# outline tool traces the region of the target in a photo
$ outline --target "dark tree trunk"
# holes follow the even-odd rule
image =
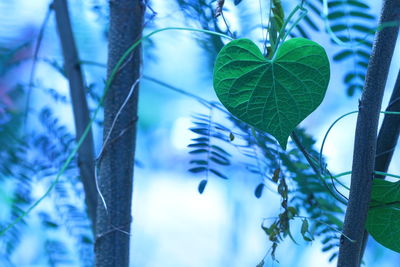
[[[101,200],[98,201],[95,250],[97,267],[113,266],[124,267],[129,266],[129,251],[131,215],[131,207],[136,130],[138,95],[138,81],[140,72],[141,56],[140,49],[136,49],[118,72],[113,81],[106,97],[104,105],[104,141],[109,132],[118,111],[127,97],[133,85],[136,87],[133,95],[118,117],[110,135],[109,141],[104,144],[103,152],[99,160],[99,185],[108,209],[106,210]],[[109,43],[108,60],[108,77],[123,54],[133,43],[141,37],[143,25],[144,7],[141,0],[109,0],[110,10]]]
[[[54,0],[53,5],[55,12],[57,27],[61,43],[64,59],[64,65],[65,73],[69,82],[76,132],[76,139],[79,140],[83,134],[90,121],[89,113],[86,98],[86,89],[80,65],[80,62],[73,34],[66,0]],[[92,132],[90,129],[78,152],[78,164],[80,172],[81,181],[82,181],[85,193],[85,198],[89,217],[91,220],[94,232],[96,222],[97,194],[94,173],[94,146]]]
[[[400,116],[393,114],[385,114],[383,122],[378,135],[377,143],[377,147],[375,161],[375,171],[387,172],[394,152],[396,146],[398,141],[400,130]],[[400,71],[399,71],[393,91],[386,111],[391,111],[400,112]],[[368,239],[368,233],[365,229],[364,234],[362,248],[360,256],[360,261],[361,263]],[[381,179],[385,179],[385,176],[381,175],[375,175],[375,178]]]
[[[356,128],[351,182],[349,199],[344,222],[343,235],[341,236],[338,262],[339,267],[356,267],[360,266],[360,262],[365,226],[370,199],[376,152],[378,120],[384,91],[391,61],[398,34],[398,26],[394,27],[388,27],[376,33],[372,52],[369,64],[363,93],[359,105],[359,111]],[[379,24],[400,19],[400,0],[383,0],[383,6]],[[351,241],[344,237],[345,235],[353,240]]]
[[[383,122],[378,135],[375,168],[376,171],[387,172],[390,163],[397,143],[400,131],[400,116],[393,114],[385,114]],[[386,111],[391,111],[400,112],[400,71],[399,71],[395,85]],[[381,175],[377,175],[374,177],[383,179],[386,177]]]

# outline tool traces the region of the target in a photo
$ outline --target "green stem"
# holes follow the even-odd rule
[[[326,179],[330,178],[333,179],[343,187],[348,190],[350,190],[350,188],[344,184],[338,179],[337,178],[344,176],[349,175],[353,172],[349,171],[346,171],[348,172],[344,172],[333,176],[327,176],[323,177]]]
[[[349,240],[351,242],[355,242],[357,241],[353,240],[347,236],[341,231],[337,229],[336,228],[331,226],[331,225],[322,221],[318,219],[304,216],[296,215],[298,216],[294,216],[294,218],[307,219],[312,220],[325,225],[329,228],[339,233]]]
[[[322,161],[323,149],[328,135],[335,124],[345,117],[346,117],[352,114],[358,113],[358,111],[353,111],[345,114],[336,119],[330,126],[325,134],[324,138],[323,139],[319,155],[319,163],[322,173],[324,173],[324,171]]]
[[[371,35],[388,27],[393,27],[398,26],[400,25],[400,21],[394,21],[384,22],[372,29],[362,38],[358,41],[354,41],[346,42],[342,41],[333,31],[330,25],[328,17],[329,13],[328,2],[328,0],[323,0],[323,8],[322,17],[324,21],[326,30],[330,36],[333,41],[337,44],[344,47],[353,48],[357,47],[365,43],[366,43],[366,41]]]
[[[319,164],[321,168],[322,174],[324,170],[322,167],[323,166],[322,161],[323,149],[328,135],[335,124],[345,117],[346,117],[352,114],[358,113],[358,111],[351,111],[341,116],[334,121],[330,126],[325,134],[324,138],[323,139],[319,155]],[[400,112],[390,111],[380,111],[381,114],[387,114],[396,115],[400,115]]]
[[[278,35],[278,38],[275,44],[274,44],[272,52],[273,56],[274,57],[275,57],[275,53],[277,49],[279,44],[280,44],[280,39],[284,39],[282,38],[283,34],[285,37],[287,36],[286,34],[284,35],[285,29],[287,25],[292,18],[299,9],[301,9],[301,8],[298,4],[291,12],[286,20],[285,20],[283,25],[282,26]],[[297,20],[296,22],[298,23]]]
[[[300,8],[301,12],[302,11],[300,15],[296,20],[286,32],[282,39],[282,42],[284,42],[287,37],[290,33],[300,22],[307,14],[308,13],[307,9],[305,9],[301,7]]]
[[[291,32],[300,22],[307,14],[308,10],[303,7],[303,3],[302,1],[301,5],[298,5],[294,8],[285,21],[279,33],[278,38],[276,42],[273,47],[272,54],[273,54],[273,58],[271,59],[275,59],[276,51],[280,43],[283,43]],[[296,14],[299,9],[302,13],[300,15],[290,27],[286,32],[285,29],[287,25],[295,14]]]
[[[386,176],[392,177],[400,179],[400,176],[398,175],[391,174],[384,172],[378,171],[374,171],[374,175],[375,174]]]
[[[300,140],[294,130],[291,135],[292,140],[305,157],[307,161],[317,176],[317,177],[324,185],[324,186],[333,197],[340,202],[345,205],[346,205],[346,200],[347,200],[336,188],[334,184],[332,184],[333,188],[333,189],[329,186],[319,170],[318,166],[316,164],[318,163],[312,157],[306,150],[300,141]]]

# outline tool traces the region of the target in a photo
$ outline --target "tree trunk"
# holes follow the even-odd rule
[[[98,202],[95,250],[97,267],[112,266],[124,267],[129,265],[129,251],[131,215],[131,208],[136,130],[138,95],[138,86],[136,82],[139,78],[141,59],[140,49],[136,49],[132,55],[118,72],[113,81],[104,102],[104,142],[109,133],[117,113],[128,96],[132,85],[136,87],[133,94],[115,122],[108,142],[103,145],[103,152],[99,161],[99,186],[106,203],[107,210],[100,199]],[[144,7],[141,0],[109,0],[110,12],[108,66],[108,77],[123,54],[133,43],[141,37],[143,25]]]
[[[69,82],[76,132],[76,140],[80,139],[90,121],[89,113],[86,98],[86,89],[80,65],[80,62],[73,34],[66,0],[54,0],[53,5],[55,12],[57,26],[62,48],[64,60],[64,67],[67,78]],[[89,217],[92,223],[93,232],[95,232],[97,201],[97,193],[94,174],[95,161],[94,152],[94,145],[92,131],[90,130],[80,148],[78,152],[78,166],[80,171],[80,175],[84,190],[87,209]]]
[[[385,114],[383,122],[378,135],[377,143],[377,147],[375,161],[375,171],[387,172],[395,149],[397,144],[400,132],[400,116],[392,114]],[[400,112],[400,71],[399,71],[393,91],[386,111]],[[361,263],[368,239],[368,233],[365,229],[364,234],[362,248],[360,255],[360,261]],[[381,175],[375,175],[375,178],[380,179],[385,179],[385,176]]]
[[[349,199],[345,217],[343,232],[340,242],[338,266],[343,267],[356,267],[360,266],[360,258],[362,247],[365,226],[371,194],[372,183],[376,151],[378,119],[387,78],[392,57],[398,34],[398,26],[394,27],[388,27],[376,33],[372,52],[369,64],[363,93],[359,105],[359,110],[356,129],[351,182]],[[384,0],[380,19],[380,23],[399,20],[400,16],[400,0]],[[350,238],[352,241],[348,240],[344,235]]]
[[[400,131],[400,116],[393,114],[385,114],[379,133],[377,141],[377,146],[375,167],[375,171],[387,172],[395,149],[396,147]],[[400,72],[399,70],[395,85],[386,111],[399,112],[400,110]],[[375,175],[376,178],[384,179],[386,177],[381,175]]]

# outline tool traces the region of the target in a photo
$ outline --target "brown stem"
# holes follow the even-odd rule
[[[382,100],[390,65],[394,50],[398,34],[398,27],[388,27],[376,33],[372,52],[367,72],[363,93],[360,102],[355,137],[352,172],[350,191],[348,204],[345,217],[343,233],[356,242],[352,242],[342,235],[340,242],[338,266],[343,267],[356,267],[360,266],[360,258],[363,241],[365,225],[370,200],[376,151],[378,121]],[[383,5],[379,24],[386,22],[400,20],[400,2],[397,0],[383,0]]]
[[[73,34],[66,0],[54,0],[53,6],[55,11],[56,21],[64,58],[64,67],[67,78],[69,82],[76,132],[76,140],[80,139],[90,121],[89,112],[86,97],[86,87],[84,81],[79,58]],[[91,130],[78,151],[78,164],[81,179],[85,193],[85,197],[88,213],[91,220],[94,232],[95,228],[97,203],[97,192],[94,177],[94,144]]]

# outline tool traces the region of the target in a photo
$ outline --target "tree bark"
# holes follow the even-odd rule
[[[377,143],[377,147],[375,161],[375,166],[374,171],[387,172],[397,143],[400,132],[400,116],[392,114],[385,114],[383,122],[378,135]],[[399,71],[393,91],[386,111],[391,111],[400,112],[400,71]],[[362,260],[368,239],[368,233],[365,229],[364,234],[362,248],[360,255],[360,262]],[[375,175],[375,178],[380,179],[385,179],[385,176],[381,175]]]
[[[375,171],[387,172],[397,143],[400,131],[400,116],[393,114],[385,114],[379,133],[377,141],[377,146],[375,167]],[[395,85],[386,111],[391,111],[400,112],[400,71],[399,71]],[[385,179],[385,176],[379,175],[375,175],[376,179],[377,178]]]
[[[65,73],[69,82],[76,132],[76,140],[80,139],[90,121],[89,112],[85,92],[86,87],[84,81],[79,58],[73,34],[66,0],[54,0],[53,5],[55,12],[57,27],[63,52]],[[94,145],[92,131],[90,131],[82,144],[78,152],[78,165],[85,194],[85,199],[89,218],[91,219],[93,232],[95,232],[97,201],[97,193],[94,174]]]
[[[136,49],[114,78],[104,103],[104,120],[103,143],[109,133],[118,111],[128,95],[132,86],[136,87],[132,97],[122,111],[115,123],[108,142],[104,144],[103,152],[99,164],[99,186],[107,206],[107,211],[102,202],[98,201],[95,250],[97,267],[113,266],[124,267],[129,266],[129,251],[131,215],[131,208],[136,130],[138,95],[138,83],[134,83],[139,79],[141,59],[140,49]],[[108,60],[108,77],[123,54],[133,43],[141,37],[143,25],[144,7],[141,0],[109,0],[110,14]]]
[[[365,226],[371,194],[372,183],[376,151],[378,119],[387,78],[392,57],[398,34],[398,27],[388,27],[376,33],[372,52],[367,72],[363,93],[359,105],[359,110],[356,128],[352,172],[350,191],[348,204],[346,212],[343,231],[345,234],[341,236],[339,252],[338,266],[343,267],[356,267],[360,266],[360,258],[362,247]],[[379,24],[391,21],[396,21],[400,19],[400,2],[397,0],[383,0],[383,5]],[[349,236],[350,240],[344,237],[344,235]]]

